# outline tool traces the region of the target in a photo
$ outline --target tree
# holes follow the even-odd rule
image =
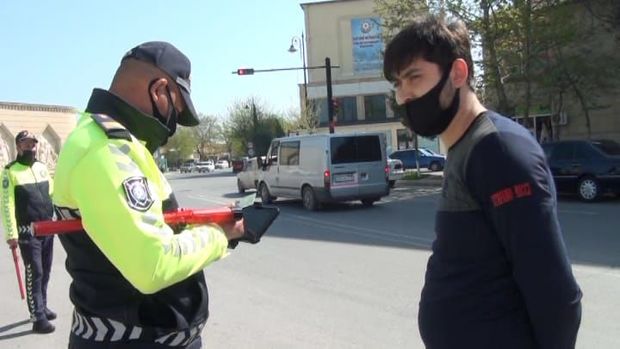
[[[602,23],[605,30],[618,32],[620,15],[620,3],[616,0],[588,0],[578,1],[552,0],[434,0],[423,2],[408,0],[375,0],[377,11],[381,16],[387,39],[407,23],[419,4],[425,4],[429,12],[442,13],[463,20],[471,31],[472,51],[483,51],[482,60],[473,59],[478,72],[479,90],[483,102],[504,115],[513,116],[517,113],[525,118],[524,122],[529,123],[529,116],[533,110],[545,105],[546,112],[558,113],[560,110],[550,110],[553,105],[563,106],[564,95],[571,92],[579,102],[585,118],[588,135],[591,134],[590,110],[599,107],[596,101],[600,92],[617,86],[618,68],[617,55],[603,53],[586,48],[595,30],[602,26],[591,23]],[[551,104],[551,100],[560,101]]]
[[[166,145],[161,148],[161,152],[166,156],[169,165],[176,164],[192,157],[197,143],[192,128],[180,126],[174,136],[169,139]]]
[[[303,131],[309,133],[315,133],[319,123],[319,112],[317,104],[310,102],[301,109],[301,111],[293,110],[289,110],[283,124],[284,128],[287,133],[292,132]]]
[[[248,154],[251,143],[254,155],[264,155],[268,148],[272,139],[278,137],[284,136],[283,118],[269,112],[254,98],[247,98],[246,100],[235,102],[229,109],[229,116],[226,122],[226,138],[232,153],[236,156],[242,156]]]
[[[200,124],[191,128],[194,138],[196,141],[196,152],[198,153],[201,160],[206,159],[208,155],[216,152],[215,145],[223,143],[222,128],[218,119],[214,116],[199,114]]]

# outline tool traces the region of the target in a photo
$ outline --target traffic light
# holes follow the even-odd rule
[[[332,100],[333,110],[333,114],[335,115],[339,114],[340,106],[339,100],[337,98],[333,98]]]
[[[254,73],[254,69],[252,68],[239,68],[241,69],[237,69],[236,73],[239,75],[253,75]]]

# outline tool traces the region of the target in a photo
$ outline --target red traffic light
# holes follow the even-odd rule
[[[237,69],[236,73],[239,75],[253,75],[254,73],[254,69],[252,68],[239,68],[241,69]]]
[[[332,102],[334,113],[334,114],[338,114],[340,109],[340,103],[338,99],[333,97]]]

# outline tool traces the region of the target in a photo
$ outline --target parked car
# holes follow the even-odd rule
[[[561,141],[543,144],[542,146],[548,161],[558,192],[571,193],[576,193],[581,200],[588,202],[596,201],[605,193],[610,192],[620,194],[620,144],[611,140],[573,140],[571,141]]]
[[[260,174],[258,192],[263,203],[269,203],[277,197],[299,198],[307,210],[318,210],[323,202],[337,202],[359,200],[366,206],[371,206],[376,201],[389,194],[388,171],[385,150],[385,135],[381,133],[359,133],[355,134],[316,134],[285,137],[272,140],[265,163]]]
[[[229,168],[229,162],[226,160],[221,159],[216,162],[215,167],[217,169],[224,169]]]
[[[261,170],[259,160],[255,157],[251,158],[242,160],[242,170],[237,173],[237,185],[239,193],[243,193],[248,189],[256,189],[258,181],[258,177]]]
[[[420,149],[417,150],[413,149],[407,149],[403,150],[398,150],[392,153],[389,157],[393,159],[398,159],[402,161],[405,170],[408,169],[416,169],[416,155],[420,168],[427,168],[432,171],[440,171],[444,169],[446,158],[444,155],[436,154],[430,154],[428,151]]]
[[[181,166],[180,167],[180,172],[183,173],[190,173],[195,171],[195,165],[196,167],[194,160],[189,160],[184,162],[183,162]]]
[[[195,167],[198,172],[201,173],[206,172],[210,172],[215,170],[215,167],[212,161],[208,160],[209,161],[201,161],[197,162]]]
[[[396,181],[401,179],[404,175],[404,170],[402,161],[398,159],[388,159],[387,162],[388,162],[389,170],[389,185],[392,189],[395,185]]]

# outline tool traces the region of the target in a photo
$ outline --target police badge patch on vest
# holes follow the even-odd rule
[[[145,177],[130,177],[123,181],[123,186],[125,193],[128,205],[132,208],[138,211],[144,212],[148,210],[153,204],[153,200]]]

